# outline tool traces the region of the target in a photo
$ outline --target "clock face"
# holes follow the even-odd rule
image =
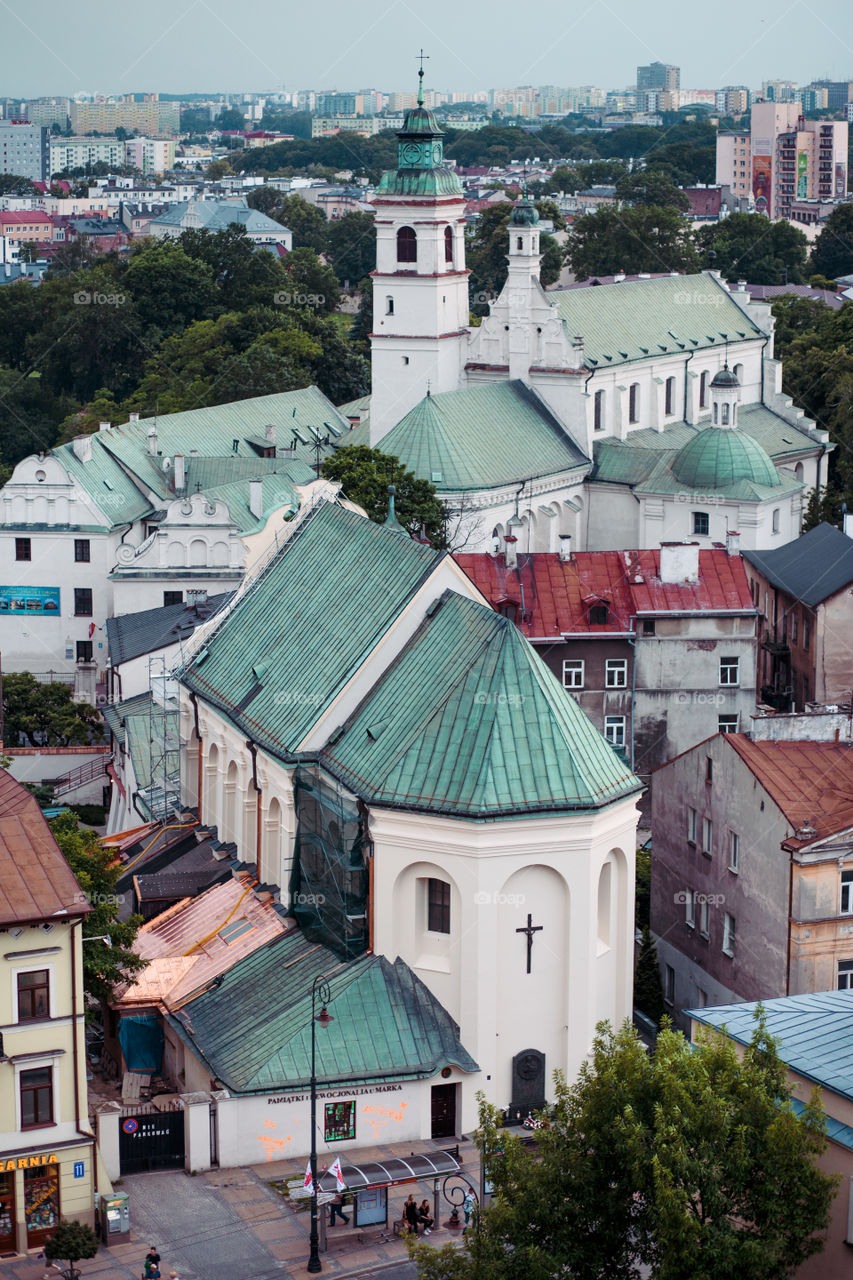
[[[419,163],[421,159],[421,149],[419,144],[413,143],[407,143],[402,150],[402,158],[405,164],[414,165]]]
[[[442,163],[443,159],[443,151],[442,145],[440,142],[433,144],[432,155],[433,163],[437,165]]]

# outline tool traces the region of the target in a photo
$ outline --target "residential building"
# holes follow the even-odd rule
[[[31,123],[25,119],[0,120],[0,173],[16,175],[34,181],[45,181],[49,175],[49,129],[44,125]]]
[[[825,521],[799,538],[774,550],[744,552],[744,559],[752,597],[759,612],[759,658],[757,694],[761,701],[782,710],[804,710],[809,703],[831,704],[849,701],[852,692],[848,636],[853,622],[853,539]]]
[[[729,547],[701,550],[697,544],[664,544],[659,550],[578,552],[518,554],[516,540],[509,536],[505,555],[457,553],[455,559],[497,611],[513,620],[598,729],[646,783],[657,766],[711,734],[747,729],[754,704],[753,674],[756,662],[756,615],[742,563],[731,538]]]
[[[147,233],[156,239],[177,238],[186,230],[193,229],[214,232],[227,229],[232,224],[238,225],[249,240],[259,244],[278,244],[288,251],[292,248],[292,231],[268,216],[248,206],[246,199],[238,196],[217,200],[195,200],[170,204],[164,212],[150,219]]]
[[[54,222],[50,215],[38,210],[33,210],[26,212],[0,212],[0,233],[6,240],[9,246],[15,248],[24,243],[51,243],[54,238]]]
[[[686,1026],[683,1009],[743,1000],[768,999],[850,985],[853,962],[853,754],[849,739],[819,741],[755,736],[755,729],[773,732],[774,721],[753,721],[753,735],[727,733],[709,739],[658,768],[653,781],[651,927],[657,943],[665,996],[675,1023]]]
[[[64,131],[68,126],[71,99],[64,97],[41,97],[27,100],[23,105],[25,118],[32,123],[45,126],[49,129],[55,125]]]
[[[174,139],[141,137],[129,139],[125,142],[125,164],[135,166],[142,174],[167,172],[174,167],[176,143]]]
[[[176,135],[179,131],[180,105],[175,102],[159,102],[157,95],[145,95],[145,100],[137,103],[131,94],[116,101],[90,102],[72,101],[70,108],[70,124],[75,135],[85,135],[93,133],[114,134],[117,127],[139,132],[146,136]]]
[[[125,143],[114,137],[88,137],[81,136],[51,138],[49,146],[50,152],[50,175],[80,169],[86,169],[97,164],[104,164],[114,168],[123,168],[126,162]]]
[[[851,1070],[851,1016],[853,1012],[853,994],[846,989],[760,1001],[768,1033],[775,1040],[778,1055],[787,1068],[787,1084],[791,1090],[791,1107],[801,1114],[817,1087],[826,1117],[827,1149],[818,1159],[820,1169],[840,1176],[840,1185],[832,1203],[829,1228],[823,1248],[796,1269],[797,1280],[847,1280],[853,1235],[853,1077]],[[757,1002],[689,1010],[692,1041],[703,1030],[710,1029],[733,1040],[739,1055],[752,1038],[759,1010]]]
[[[62,1218],[93,1225],[97,1153],[87,1114],[84,1000],[82,954],[85,921],[90,908],[31,792],[0,768],[0,925],[4,942],[0,988],[3,1088],[0,1092],[0,1249],[5,1256],[39,1249]]]
[[[649,65],[637,67],[637,88],[639,93],[648,90],[664,90],[671,91],[680,89],[680,70],[679,66],[664,64],[657,61]]]

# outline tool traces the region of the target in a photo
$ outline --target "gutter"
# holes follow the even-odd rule
[[[83,1016],[78,1012],[77,993],[77,967],[76,930],[78,923],[81,927],[81,939],[83,918],[71,922],[70,934],[71,954],[72,1010],[73,1064],[74,1076],[75,1127],[78,1134],[91,1141],[90,1158],[92,1163],[93,1187],[96,1198],[98,1190],[98,1179],[96,1140],[94,1133],[81,1127],[80,1090],[80,1080],[79,1071],[80,1067],[78,1021]]]
[[[637,637],[635,624],[633,631],[634,639],[628,638],[628,642],[632,649],[632,680],[631,689],[630,722],[631,745],[630,754],[630,769],[634,774],[635,758],[634,727],[635,721],[636,670],[637,666]],[[632,616],[631,622],[636,623],[636,618]]]

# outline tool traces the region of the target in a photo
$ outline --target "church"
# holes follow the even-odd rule
[[[384,174],[375,194],[377,247],[373,277],[372,390],[369,400],[341,408],[356,426],[346,441],[378,447],[433,484],[451,514],[451,542],[468,552],[500,550],[505,536],[516,536],[519,553],[556,550],[569,537],[573,551],[654,548],[664,541],[696,540],[708,548],[738,530],[744,548],[773,548],[799,536],[806,494],[825,483],[828,438],[781,394],[782,364],[773,358],[773,323],[768,303],[753,301],[743,282],[731,290],[714,271],[546,292],[540,282],[540,231],[537,211],[526,195],[514,206],[508,229],[506,284],[479,327],[469,325],[464,192],[455,170],[444,162],[441,131],[421,92],[399,135],[398,168]]]

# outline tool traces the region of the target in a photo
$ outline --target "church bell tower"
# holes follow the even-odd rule
[[[458,175],[443,162],[442,134],[432,112],[423,106],[423,70],[421,66],[417,107],[407,112],[403,130],[398,135],[398,168],[384,173],[375,195],[377,243],[376,269],[373,274],[373,331],[371,335],[371,374],[370,442],[374,447],[430,389],[433,393],[459,389],[469,320],[468,290],[464,248],[464,195]]]

